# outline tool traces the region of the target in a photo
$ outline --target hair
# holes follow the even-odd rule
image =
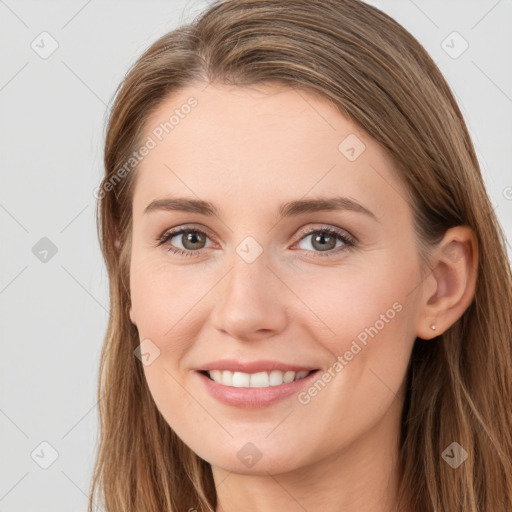
[[[167,33],[151,45],[132,66],[117,89],[107,124],[104,159],[105,171],[98,203],[98,234],[109,277],[110,315],[101,356],[98,393],[100,420],[100,438],[89,498],[89,512],[99,492],[107,512],[216,511],[217,499],[211,467],[179,439],[157,409],[145,379],[142,365],[133,353],[141,341],[129,316],[130,298],[129,279],[132,227],[132,202],[137,166],[113,187],[111,181],[141,143],[147,119],[169,95],[188,86],[206,82],[240,87],[258,84],[278,84],[324,98],[383,147],[393,159],[394,170],[404,184],[412,211],[420,256],[427,262],[430,248],[441,240],[447,229],[464,224],[474,231],[478,248],[477,281],[473,300],[458,320],[446,331],[429,341],[416,338],[406,376],[406,392],[400,428],[399,485],[400,510],[419,512],[503,512],[512,510],[512,278],[503,233],[486,192],[475,151],[464,120],[448,84],[428,53],[408,31],[386,14],[358,0],[221,0],[211,5],[191,22]],[[455,470],[441,458],[443,450],[455,441],[468,452],[468,459]]]

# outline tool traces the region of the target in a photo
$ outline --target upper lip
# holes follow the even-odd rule
[[[200,371],[221,370],[226,370],[234,372],[253,373],[276,370],[283,371],[283,372],[290,371],[300,372],[301,371],[311,371],[316,369],[314,368],[295,365],[272,360],[266,360],[248,361],[244,362],[231,359],[227,359],[223,360],[218,360],[207,363],[196,370]]]

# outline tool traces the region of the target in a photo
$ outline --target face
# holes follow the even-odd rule
[[[147,122],[144,140],[155,142],[139,165],[133,199],[133,222],[131,268],[131,318],[149,355],[143,369],[154,401],[170,426],[191,449],[213,466],[239,473],[266,474],[296,470],[344,452],[372,435],[396,434],[402,404],[404,379],[416,332],[421,289],[420,260],[418,256],[411,209],[405,200],[406,193],[385,151],[323,98],[274,86],[244,88],[200,85],[187,87],[164,101]],[[198,371],[216,366],[214,377],[226,379],[219,384]],[[317,371],[293,382],[287,380],[305,375],[289,373],[291,368]],[[208,202],[214,214],[181,200]],[[235,374],[221,373],[222,369],[244,370]],[[172,129],[166,123],[175,112]]]

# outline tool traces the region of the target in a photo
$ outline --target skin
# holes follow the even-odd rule
[[[422,275],[411,209],[390,158],[378,144],[321,97],[271,85],[246,88],[198,84],[181,90],[161,103],[145,126],[147,135],[193,95],[199,103],[140,163],[134,192],[131,267],[131,321],[137,326],[141,340],[150,339],[161,353],[144,371],[154,401],[169,425],[192,450],[211,464],[218,495],[217,512],[257,511],[392,512],[396,506],[398,437],[406,371],[415,338],[431,339],[446,330],[463,314],[475,293],[476,243],[471,229],[461,226],[450,229],[437,247],[432,248],[432,270]],[[272,359],[327,370],[367,326],[373,326],[396,302],[402,307],[307,405],[293,396],[263,409],[243,409],[219,403],[206,392],[194,369],[219,358]],[[338,194],[353,199],[372,211],[376,218],[353,211],[320,211],[277,220],[278,205],[296,199],[309,199]],[[148,203],[170,195],[210,201],[219,208],[219,217],[186,212],[158,210],[143,214]],[[358,240],[355,246],[346,248],[341,240],[323,250],[313,239],[323,225],[346,231]],[[157,240],[165,231],[182,226],[199,229],[207,233],[194,247],[182,234],[157,247]],[[354,134],[367,146],[356,160],[349,161],[337,146],[350,134]],[[250,264],[235,251],[248,235],[255,239],[263,252]],[[248,441],[256,447],[262,458],[252,467],[245,466],[236,455]],[[170,253],[170,245],[193,252],[190,257]]]

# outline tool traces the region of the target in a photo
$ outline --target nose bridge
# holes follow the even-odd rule
[[[267,252],[262,249],[258,252],[253,241],[243,241],[237,248],[230,262],[231,269],[229,273],[226,277],[227,281],[225,288],[223,292],[224,299],[229,300],[234,299],[241,305],[245,299],[254,303],[259,297],[263,298],[269,292],[269,278],[272,273],[268,267],[269,264]]]
[[[216,298],[213,317],[215,326],[219,329],[225,331],[238,338],[248,338],[260,331],[275,331],[283,328],[286,322],[286,308],[283,303],[286,298],[283,290],[276,289],[283,286],[270,269],[268,255],[262,248],[258,249],[254,240],[245,240],[236,249],[230,262],[230,268],[224,280],[224,284]]]

